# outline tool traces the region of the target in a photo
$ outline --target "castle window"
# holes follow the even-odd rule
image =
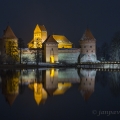
[[[94,50],[90,51],[93,52],[93,51]]]
[[[91,85],[91,83],[88,84]]]
[[[88,52],[88,51],[89,50],[85,51]]]
[[[86,48],[86,46],[83,47]]]
[[[86,80],[87,82],[87,79]]]
[[[89,47],[92,48],[92,46]]]

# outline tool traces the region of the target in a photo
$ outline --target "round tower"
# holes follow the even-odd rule
[[[18,44],[18,39],[15,35],[10,26],[7,26],[7,27],[4,31],[3,37],[2,38],[0,52],[1,50],[1,55],[4,55],[2,56],[7,55],[6,61],[10,62],[10,59],[8,58],[11,58],[16,61],[19,61],[19,57]]]
[[[81,47],[80,54],[80,62],[93,62],[97,61],[96,56],[96,40],[89,29],[87,28],[80,41],[80,49]]]

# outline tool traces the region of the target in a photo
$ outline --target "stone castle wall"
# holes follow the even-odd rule
[[[76,49],[59,49],[58,52],[58,61],[64,63],[77,63],[78,62],[78,58],[80,54],[80,49],[74,48]],[[36,51],[34,50],[30,50],[27,48],[25,49],[23,49],[22,52],[21,57],[21,61],[24,63],[35,63],[36,61],[36,56],[35,58],[36,54]],[[39,51],[39,57],[40,55],[39,60],[40,58],[39,62],[42,62],[42,51]]]

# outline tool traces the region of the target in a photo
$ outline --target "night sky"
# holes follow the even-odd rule
[[[18,38],[21,37],[27,44],[33,37],[33,31],[37,23],[41,25],[44,24],[48,32],[48,34],[57,34],[64,35],[72,42],[77,46],[82,35],[87,27],[88,26],[92,32],[97,41],[97,45],[101,45],[104,41],[110,42],[116,32],[120,31],[120,0],[0,0],[0,35],[2,38],[3,32],[3,31],[6,27],[8,24],[8,22],[15,34]]]

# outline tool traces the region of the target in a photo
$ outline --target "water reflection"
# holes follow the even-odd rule
[[[120,95],[120,72],[116,71],[117,72],[112,72],[108,73],[111,75],[109,75],[110,83],[109,81],[110,87],[110,89],[113,94],[113,95],[117,96]]]
[[[46,99],[47,101],[48,96],[60,95],[64,94],[67,90],[68,89],[72,86],[72,83],[79,83],[80,81],[79,77],[77,73],[77,70],[73,69],[65,70],[67,69],[56,69],[53,68],[49,69],[44,69],[40,70],[36,69],[18,70],[1,70],[0,72],[2,88],[2,92],[4,95],[7,102],[11,105],[13,104],[16,98],[19,94],[23,94],[26,86],[27,87],[32,91],[34,99],[38,105],[41,103],[45,103]],[[66,70],[66,75],[64,78],[64,73]],[[76,76],[72,76],[73,73]]]
[[[19,94],[23,94],[25,90],[26,86],[27,87],[31,90],[31,94],[33,94],[34,99],[37,105],[42,104],[46,102],[49,96],[62,95],[66,93],[68,89],[70,89],[75,83],[79,84],[79,90],[85,101],[90,99],[89,98],[94,94],[95,88],[95,84],[96,72],[99,79],[96,81],[102,83],[102,81],[106,81],[102,78],[107,78],[104,76],[108,75],[109,81],[107,81],[109,84],[109,86],[113,94],[120,93],[120,81],[119,83],[120,73],[118,72],[104,72],[105,74],[98,72],[98,74],[96,70],[91,70],[71,69],[58,69],[51,68],[49,69],[40,69],[14,70],[1,70],[0,73],[0,80],[2,88],[2,93],[5,97],[5,100],[9,103],[7,104],[12,105]]]
[[[94,70],[80,70],[80,78],[81,80],[79,88],[81,93],[85,100],[88,100],[91,95],[94,91],[95,81],[96,71]]]
[[[120,94],[120,71],[113,71],[107,72],[99,71],[101,72],[97,72],[96,78],[96,82],[100,83],[101,84],[103,88],[108,87],[109,87],[110,91],[111,91],[112,95],[117,96],[119,96]]]
[[[34,98],[37,104],[39,105],[40,103],[44,103],[46,101],[47,97],[47,93],[43,87],[42,83],[38,83],[34,82],[35,83],[30,83],[28,86],[30,89],[34,91]]]
[[[8,102],[11,106],[18,95],[19,93],[19,79],[20,73],[17,71],[12,71],[6,70],[8,71],[1,71],[2,86],[2,92],[4,95],[7,102]]]

